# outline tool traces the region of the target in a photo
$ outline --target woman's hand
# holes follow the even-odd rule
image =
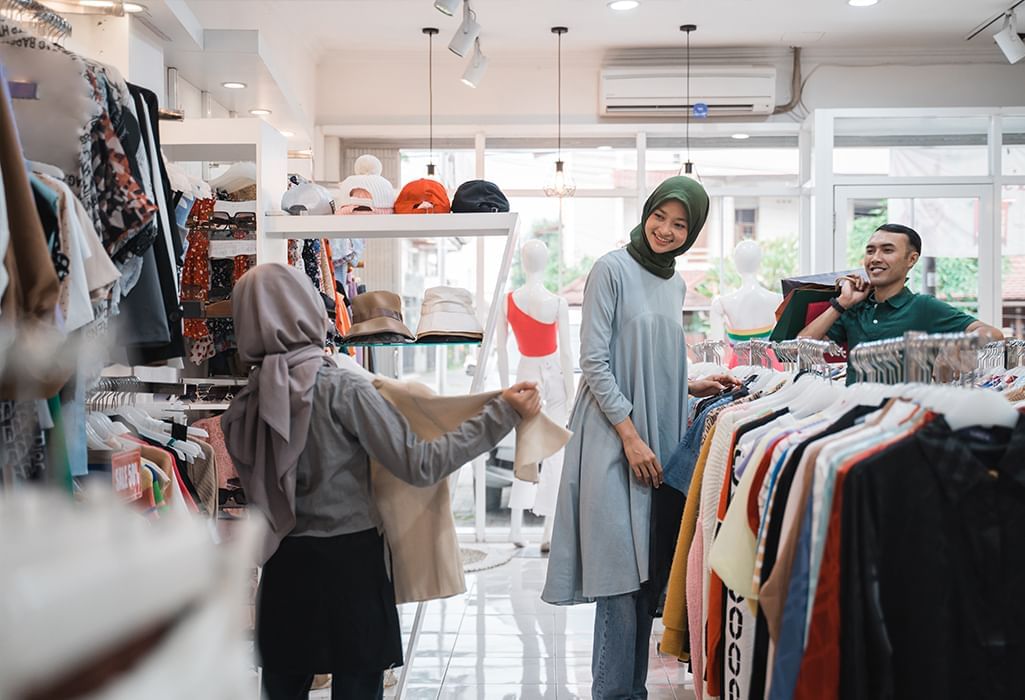
[[[641,437],[637,436],[626,439],[623,444],[624,453],[635,477],[645,485],[657,488],[661,486],[663,479],[663,471],[658,459]]]
[[[702,379],[695,380],[688,382],[688,390],[691,395],[701,398],[713,396],[723,391],[735,388],[740,386],[741,382],[730,374],[718,374],[706,377]]]
[[[532,382],[522,382],[505,389],[500,396],[513,407],[524,421],[539,414],[541,410],[542,400],[536,384]]]

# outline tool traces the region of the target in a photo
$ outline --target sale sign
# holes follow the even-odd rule
[[[113,488],[118,495],[125,501],[134,501],[142,496],[142,482],[140,473],[141,465],[141,453],[137,450],[116,453],[111,459],[111,468]]]

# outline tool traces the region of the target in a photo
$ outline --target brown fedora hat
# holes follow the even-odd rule
[[[353,298],[351,305],[353,324],[345,340],[385,333],[396,333],[413,340],[414,336],[404,324],[402,318],[402,302],[400,297],[392,292],[380,291],[363,293]]]

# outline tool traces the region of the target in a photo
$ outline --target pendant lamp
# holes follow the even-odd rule
[[[429,82],[429,162],[427,166],[427,178],[436,179],[433,149],[433,37],[439,33],[438,28],[432,27],[426,27],[422,29],[422,33],[428,36],[429,44]]]
[[[680,27],[680,31],[685,32],[687,37],[686,50],[686,102],[685,107],[686,125],[685,136],[686,160],[679,174],[693,177],[699,179],[694,171],[694,165],[691,160],[690,143],[690,124],[693,107],[691,103],[690,87],[691,67],[690,41],[691,33],[697,30],[697,26],[693,24],[685,24]]]
[[[561,26],[552,27],[551,32],[557,35],[558,39],[557,118],[557,160],[555,164],[555,170],[552,180],[543,188],[546,196],[563,198],[564,197],[572,197],[575,193],[576,187],[571,177],[565,171],[561,155],[561,43],[562,35],[568,32],[568,28]]]

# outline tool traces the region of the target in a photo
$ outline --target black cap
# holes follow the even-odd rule
[[[452,200],[451,210],[454,213],[510,212],[510,206],[507,198],[494,183],[483,180],[470,180],[459,186]]]

